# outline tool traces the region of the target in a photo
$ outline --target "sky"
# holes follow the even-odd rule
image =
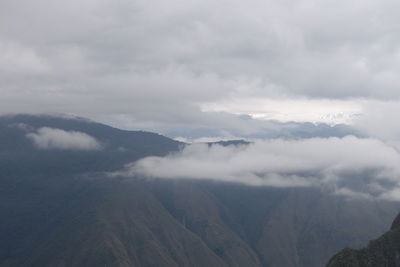
[[[398,110],[399,98],[400,41],[398,13],[400,2],[392,0],[351,0],[347,1],[287,0],[282,1],[258,0],[245,1],[177,0],[156,1],[108,0],[65,1],[57,0],[15,0],[0,2],[0,114],[19,113],[60,113],[81,116],[126,129],[145,129],[163,133],[176,129],[215,129],[222,137],[266,131],[269,120],[338,124],[360,124],[364,127],[382,123],[373,112],[378,112],[385,118]]]

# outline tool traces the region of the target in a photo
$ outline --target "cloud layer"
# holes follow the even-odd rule
[[[30,139],[34,144],[37,148],[45,150],[83,150],[87,151],[92,150],[100,150],[102,147],[100,143],[93,137],[84,133],[75,131],[65,131],[61,129],[58,129],[46,127],[43,127],[37,130],[37,132],[27,134],[26,137]]]
[[[324,139],[318,138],[303,140],[282,140],[260,141],[248,145],[236,146],[210,146],[198,144],[187,146],[181,152],[164,157],[148,157],[131,164],[121,174],[130,176],[141,175],[139,176],[173,179],[200,179],[240,183],[255,186],[292,187],[315,186],[334,193],[353,197],[376,198],[396,200],[400,200],[400,154],[392,147],[380,141],[372,139],[362,139],[350,136],[342,138],[330,138]]]
[[[33,2],[28,0],[16,0],[0,2],[0,62],[1,98],[0,113],[31,112],[61,112],[72,113],[129,128],[161,129],[171,127],[218,127],[261,131],[265,128],[262,121],[251,122],[231,114],[240,111],[251,114],[262,111],[264,115],[275,111],[273,118],[281,118],[284,112],[259,104],[247,109],[252,99],[265,99],[279,104],[288,100],[297,115],[296,99],[302,98],[298,105],[301,112],[305,105],[320,107],[319,103],[311,101],[336,99],[328,113],[341,109],[343,100],[347,108],[348,101],[399,99],[400,41],[398,30],[399,19],[397,14],[400,4],[393,0],[371,1],[350,0],[345,2],[312,0],[294,1],[253,0],[249,2],[236,0],[226,1],[197,0],[177,1],[87,0],[84,4],[80,1],[42,0]],[[210,104],[226,113],[202,112],[201,108]],[[241,105],[243,99],[249,100]]]

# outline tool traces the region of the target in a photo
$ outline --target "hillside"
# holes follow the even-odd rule
[[[153,179],[146,179],[142,177],[110,177],[107,173],[121,168],[127,163],[149,155],[163,155],[179,150],[183,144],[159,135],[146,132],[124,131],[81,119],[21,115],[0,118],[0,256],[0,266],[220,266],[258,266],[321,267],[333,253],[344,247],[360,247],[369,240],[383,233],[398,210],[398,204],[384,201],[350,200],[330,195],[313,188],[296,188],[282,189],[266,187],[257,187],[204,181]],[[93,137],[101,144],[101,149],[83,150],[38,148],[27,136],[44,127],[84,133]]]
[[[354,249],[346,248],[334,256],[327,265],[327,267],[378,267],[382,266],[389,267],[396,267],[400,266],[400,215],[398,215],[394,221],[390,230],[376,240],[370,241],[367,247],[362,249]]]

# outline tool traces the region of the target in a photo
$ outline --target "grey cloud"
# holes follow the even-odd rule
[[[372,139],[362,139],[350,136],[342,138],[318,138],[298,140],[281,140],[259,141],[249,145],[223,147],[218,145],[211,146],[196,144],[185,147],[181,152],[164,157],[148,157],[133,163],[118,175],[139,176],[173,179],[200,179],[239,183],[255,186],[289,187],[310,186],[316,186],[335,194],[356,197],[362,197],[400,200],[400,194],[396,193],[400,191],[400,154],[390,146],[378,140]]]
[[[84,133],[75,131],[65,131],[61,129],[50,128],[46,127],[42,127],[33,133],[29,133],[25,136],[29,139],[34,143],[37,148],[47,150],[87,150],[85,151],[94,150],[98,150],[102,149],[101,144],[93,137]]]
[[[365,104],[362,116],[358,117],[354,124],[354,127],[366,133],[370,136],[384,140],[388,142],[397,143],[400,139],[400,126],[397,122],[398,118],[398,114],[400,114],[400,102],[396,101],[390,101],[385,102],[379,101],[370,101],[369,103]]]
[[[192,123],[226,123],[224,119],[215,119],[213,115],[201,112],[200,106],[205,103],[217,103],[224,99],[293,97],[302,96],[306,98],[399,98],[400,79],[396,75],[400,69],[398,46],[400,40],[397,32],[399,3],[387,0],[377,2],[353,0],[344,2],[302,1],[267,1],[255,0],[250,3],[236,0],[232,1],[143,1],[120,0],[82,1],[41,0],[37,1],[16,0],[0,2],[0,59],[8,59],[0,64],[0,81],[2,97],[0,113],[31,112],[55,112],[72,113],[104,121],[127,116],[133,126],[169,124],[175,127]],[[241,121],[231,118],[238,127],[246,128]]]
[[[20,44],[11,43],[3,42],[3,44],[0,39],[0,69],[3,73],[16,74],[18,75],[22,73],[31,74],[41,74],[49,72],[49,67],[43,59],[35,53],[35,51],[29,48],[21,46]]]

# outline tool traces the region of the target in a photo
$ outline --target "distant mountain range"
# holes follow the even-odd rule
[[[341,124],[334,124],[320,123],[316,124],[308,122],[300,123],[302,122],[289,122],[267,121],[266,122],[267,127],[262,131],[261,130],[256,133],[252,133],[244,134],[240,131],[236,131],[232,129],[226,130],[231,136],[235,136],[240,138],[253,139],[273,139],[277,138],[290,139],[308,138],[319,137],[325,138],[326,137],[343,137],[348,135],[361,136],[365,136],[360,132],[349,125]],[[183,128],[181,129],[167,129],[163,131],[167,136],[174,138],[183,138],[189,140],[196,140],[208,138],[221,138],[221,133],[220,129],[206,128]]]
[[[153,179],[137,176],[133,177],[111,176],[107,174],[122,168],[128,163],[147,156],[160,156],[179,151],[185,144],[151,132],[124,131],[84,119],[47,116],[16,115],[0,117],[0,266],[52,266],[113,266],[117,267],[140,266],[240,266],[317,267],[323,266],[333,254],[345,247],[360,247],[383,233],[398,212],[399,204],[394,202],[363,200],[351,200],[327,194],[318,189],[308,188],[289,188],[251,187],[239,184],[204,181]],[[219,143],[223,145],[247,145],[242,141]]]

